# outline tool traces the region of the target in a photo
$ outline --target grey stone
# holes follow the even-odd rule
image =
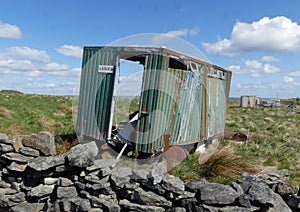
[[[199,204],[196,198],[188,198],[184,199],[180,199],[179,202],[180,206],[181,206],[185,208],[187,212],[192,212],[196,211],[196,208]]]
[[[23,147],[25,146],[21,147],[19,150],[19,154],[20,153],[27,156],[38,157],[40,154],[41,153],[37,150],[30,147]]]
[[[111,175],[118,177],[124,177],[131,176],[132,174],[131,168],[129,167],[120,167],[112,169]]]
[[[10,209],[10,211],[15,212],[39,212],[43,210],[45,203],[33,203],[24,202],[20,203],[14,206]]]
[[[245,194],[243,194],[239,196],[238,199],[239,205],[246,208],[251,208],[251,204],[249,198],[249,196]]]
[[[164,164],[161,162],[162,163],[157,163],[151,171],[151,176],[153,180],[153,184],[155,185],[161,182],[162,178],[167,174],[167,170]]]
[[[244,192],[242,188],[238,183],[234,182],[232,182],[231,187],[232,185],[232,189],[233,187],[235,191],[238,191],[236,192],[240,195],[244,194]]]
[[[143,169],[132,169],[132,178],[137,181],[147,181],[151,176],[150,177],[151,170],[147,168]]]
[[[261,182],[253,182],[247,193],[250,197],[250,201],[253,205],[261,207],[268,208],[269,211],[291,211],[289,208],[279,195],[273,192],[265,183]]]
[[[14,147],[13,149],[12,145],[1,143],[0,144],[0,152],[3,153],[13,152],[14,151]]]
[[[74,183],[76,187],[80,190],[84,190],[85,188],[85,184],[82,183],[78,181],[77,181]]]
[[[22,183],[16,182],[12,182],[11,184],[11,188],[19,192],[21,190],[21,186],[20,188],[21,184]]]
[[[98,176],[94,175],[87,175],[84,177],[85,181],[86,181],[90,183],[100,183],[100,180]]]
[[[137,188],[133,193],[134,199],[137,203],[147,205],[154,206],[169,207],[173,206],[171,205],[173,204],[164,197],[156,194],[156,193],[149,191],[145,191],[141,188]]]
[[[64,187],[66,187],[74,185],[74,183],[69,179],[64,177],[60,177],[59,182],[58,180],[58,185]]]
[[[81,197],[85,198],[86,199],[91,199],[91,194],[88,192],[84,190],[80,190],[80,192],[79,192]]]
[[[153,192],[157,193],[161,195],[164,195],[166,192],[164,188],[159,184],[153,185],[152,179],[153,180],[152,178],[151,180],[149,180],[146,182],[140,182],[142,187],[148,190],[155,191]]]
[[[15,152],[19,152],[19,150],[22,146],[23,148],[22,139],[20,138],[16,138],[11,141],[13,147],[15,151]]]
[[[6,153],[1,156],[1,157],[10,161],[13,162],[27,163],[34,159],[33,157],[25,156],[21,154],[13,152],[8,152],[10,153]]]
[[[0,188],[10,188],[11,186],[11,184],[6,182],[2,180],[0,182]]]
[[[289,194],[294,194],[294,188],[291,184],[285,183],[280,183],[276,185],[275,192],[282,196],[282,195]]]
[[[254,176],[244,173],[242,177],[243,178],[238,179],[237,182],[242,188],[244,193],[246,193],[249,189],[253,183],[254,182],[261,182],[263,181]]]
[[[186,185],[185,183],[185,188],[189,191],[194,192],[198,191],[201,187],[202,186],[207,183],[206,179],[205,178],[201,178],[201,179],[189,182]]]
[[[41,184],[37,186],[32,188],[28,193],[27,195],[30,197],[43,197],[49,195],[53,192],[55,185],[43,185]]]
[[[83,144],[79,144],[71,148],[67,156],[69,163],[70,166],[80,167],[81,168],[85,168],[94,164],[95,157],[97,156],[98,152],[98,148],[95,142],[94,141],[87,143]]]
[[[250,208],[247,208],[236,206],[226,206],[221,208],[217,211],[222,212],[246,212],[253,211],[248,209]]]
[[[162,180],[161,184],[164,189],[171,192],[178,194],[182,194],[184,192],[185,186],[183,181],[177,177],[176,177],[173,175],[167,174],[167,176],[166,174]]]
[[[54,203],[54,211],[88,211],[91,209],[91,205],[89,200],[78,197],[73,197],[75,198],[64,198],[60,200],[56,200]]]
[[[93,171],[106,168],[108,167],[112,167],[116,162],[116,159],[96,159],[94,162],[94,164],[88,167],[87,166],[87,171]]]
[[[119,204],[124,211],[137,211],[154,212],[162,212],[166,210],[162,207],[153,206],[141,205],[132,203],[125,199],[123,199],[119,201]]]
[[[59,199],[66,198],[76,197],[78,195],[75,187],[71,186],[73,187],[58,187],[57,190],[57,196]]]
[[[3,143],[8,140],[8,136],[6,134],[0,133],[0,143]]]
[[[5,195],[9,195],[18,193],[18,191],[14,189],[10,188],[2,188],[4,189],[0,189],[0,195],[3,195],[1,196]]]
[[[55,172],[65,172],[70,170],[63,164],[63,165],[56,166],[55,168]]]
[[[0,196],[0,209],[2,208],[11,207],[16,205],[21,202],[25,201],[25,194],[23,192],[19,192],[12,194],[3,194],[1,191]]]
[[[90,183],[86,183],[85,187],[88,188],[92,189],[93,190],[100,190],[108,188],[110,188],[109,177],[110,176],[105,177],[101,179],[100,179],[95,176],[89,176],[89,175],[85,177],[85,180]]]
[[[99,197],[92,196],[91,199],[91,203],[92,207],[99,208],[101,208],[105,210],[106,211],[110,211],[115,212],[120,211],[121,208],[120,207],[117,201],[118,200],[106,200],[102,198],[97,198]]]
[[[52,134],[48,132],[41,132],[38,134],[32,134],[29,139],[23,139],[22,142],[24,146],[32,147],[33,148],[43,153],[44,155],[49,156],[49,155],[54,156],[56,153],[55,140]]]
[[[25,191],[26,191],[27,194],[32,188],[32,187],[30,184],[29,186],[27,182],[26,184],[23,180],[20,184],[20,188]]]
[[[100,169],[99,173],[101,177],[105,177],[106,176],[111,175],[112,170],[110,169],[112,168],[107,167],[105,168]]]
[[[128,190],[134,190],[138,188],[139,186],[140,188],[140,184],[136,182],[128,182],[130,183],[126,183],[124,186],[125,189]]]
[[[60,178],[57,178],[47,177],[43,179],[43,183],[46,185],[53,185],[57,183],[59,179]]]
[[[128,177],[121,177],[113,175],[111,175],[111,179],[113,186],[117,189],[122,188],[126,185],[125,184],[129,183],[130,179],[130,177],[126,176]]]
[[[191,192],[187,191],[185,191],[177,197],[178,199],[189,198],[194,198],[196,193]]]
[[[85,171],[81,171],[80,176],[81,177],[85,177],[86,175]]]
[[[87,211],[89,212],[103,212],[103,210],[99,208],[92,208]]]
[[[290,176],[288,170],[286,169],[278,170],[272,167],[264,170],[259,174],[266,179],[267,179],[274,182],[286,182],[288,181]]]
[[[219,208],[217,207],[215,207],[203,204],[204,205],[197,206],[195,207],[195,211],[203,211],[207,212],[205,211],[210,212],[218,212],[219,210]]]
[[[100,177],[101,176],[99,172],[101,171],[97,170],[96,171],[92,171],[92,172],[85,171],[85,173],[88,173],[85,175],[95,176],[99,176]]]
[[[42,171],[55,167],[62,165],[66,162],[65,161],[64,157],[56,157],[50,156],[46,157],[41,156],[36,158],[35,158],[31,160],[28,164],[28,166],[37,171]]]
[[[168,212],[186,212],[186,209],[183,207],[175,207],[171,208],[165,211]]]
[[[206,183],[200,187],[199,194],[200,192],[200,199],[204,204],[213,205],[221,205],[230,204],[234,202],[237,198],[239,196],[237,192],[231,187],[227,185],[225,185],[214,183]]]
[[[91,184],[87,183],[85,186],[86,188],[91,189],[95,191],[99,190],[103,190],[103,189],[107,188],[107,185],[100,183]]]
[[[24,172],[27,166],[27,164],[20,164],[16,162],[12,162],[9,166],[7,166],[8,169],[14,171],[20,172]]]

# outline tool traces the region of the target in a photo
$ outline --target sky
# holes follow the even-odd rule
[[[0,13],[0,90],[7,89],[17,90],[26,93],[61,95],[72,95],[78,84],[80,75],[82,58],[82,50],[84,46],[100,46],[107,45],[125,37],[146,33],[156,33],[175,37],[189,43],[199,50],[207,58],[209,62],[227,69],[231,70],[233,74],[231,84],[230,97],[237,97],[244,95],[255,95],[259,97],[281,98],[300,97],[300,18],[299,13],[300,1],[296,0],[283,1],[279,0],[231,0],[227,1],[219,0],[204,1],[200,0],[183,1],[179,0],[170,1],[164,0],[157,1],[133,0],[121,1],[81,0],[47,0],[43,1],[35,0],[1,0]]]

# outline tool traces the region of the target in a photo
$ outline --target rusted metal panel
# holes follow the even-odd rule
[[[235,133],[231,138],[231,140],[240,141],[247,141],[251,140],[252,137],[251,133],[243,131],[242,131]]]

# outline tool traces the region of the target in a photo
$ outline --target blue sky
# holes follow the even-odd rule
[[[233,71],[233,76],[230,96],[253,95],[264,97],[293,97],[300,96],[300,18],[299,14],[300,2],[296,0],[282,1],[277,0],[227,1],[218,0],[202,1],[103,1],[72,1],[2,0],[0,10],[0,89],[15,89],[27,93],[56,94],[72,94],[80,74],[82,47],[92,45],[106,45],[116,40],[127,36],[144,33],[161,33],[180,38],[189,42],[201,51],[211,63]]]

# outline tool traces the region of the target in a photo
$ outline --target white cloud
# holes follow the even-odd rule
[[[276,73],[281,71],[278,67],[271,65],[268,63],[264,63],[260,62],[257,60],[242,60],[243,63],[241,67],[241,65],[232,65],[227,68],[232,71],[235,74],[240,74],[238,75],[244,74],[248,74],[250,77],[255,78],[261,77],[265,75],[266,74]]]
[[[21,47],[17,46],[13,47],[10,47],[6,49],[6,55],[23,59],[29,59],[38,60],[44,62],[48,62],[51,60],[50,57],[45,51],[41,50],[34,49],[26,46]]]
[[[21,32],[21,31],[18,26],[5,23],[4,23],[0,21],[0,38],[16,39],[20,39],[22,37]]]
[[[262,69],[262,65],[263,67],[262,63],[261,63],[256,60],[245,60],[244,63],[246,66],[248,68],[256,70]]]
[[[261,59],[261,61],[266,62],[277,62],[281,60],[272,56],[263,56]]]
[[[166,32],[168,33],[161,34],[163,35],[173,37],[184,37],[189,36],[187,35],[193,36],[198,34],[200,30],[198,27],[193,27],[195,28],[186,28],[178,30],[173,30]]]
[[[19,90],[26,93],[58,94],[73,94],[74,87],[71,86],[65,87],[62,82],[76,83],[79,79],[81,68],[75,68],[65,64],[60,64],[55,62],[51,62],[51,59],[45,51],[38,50],[27,47],[11,47],[6,49],[2,53],[0,50],[0,76],[3,81],[0,85],[0,89],[10,89]]]
[[[154,44],[166,42],[166,41],[170,40],[175,37],[180,37],[193,36],[199,33],[200,29],[197,27],[193,27],[195,28],[187,28],[176,30],[172,30],[165,33],[155,35],[154,37],[153,35],[152,41]]]
[[[228,67],[228,70],[230,70],[235,74],[247,74],[247,71],[246,70],[241,68],[241,66],[237,65],[232,65]]]
[[[23,72],[24,74],[24,71],[35,71],[36,69],[35,65],[30,61],[28,60],[20,60],[10,59],[8,60],[0,60],[0,73],[9,73],[10,70],[16,72]]]
[[[69,67],[68,65],[55,63],[56,62],[50,62],[52,63],[47,63],[42,65],[41,68],[41,69],[46,71],[49,72],[60,71],[64,71],[68,69]]]
[[[284,81],[285,83],[289,83],[294,82],[294,78],[286,76],[284,76]]]
[[[68,65],[64,64],[60,64],[53,62],[51,63],[43,64],[40,68],[41,70],[46,71],[49,76],[62,77],[79,77],[81,70],[80,68],[72,68]]]
[[[280,72],[280,69],[277,67],[273,66],[269,64],[264,64],[263,68],[263,72],[266,73],[275,73]]]
[[[218,39],[218,41],[214,43],[202,43],[208,53],[218,55],[233,56],[240,53],[247,52],[259,51],[276,52],[282,52],[286,51],[291,52],[300,52],[300,25],[288,18],[283,16],[279,16],[274,18],[265,17],[256,22],[249,23],[239,22],[236,23],[233,28],[230,39]]]
[[[81,59],[82,57],[83,49],[79,46],[68,45],[64,45],[62,46],[61,46],[57,48],[56,47],[56,51],[66,56],[75,57],[73,58]]]
[[[296,71],[294,72],[290,72],[288,75],[292,77],[300,77],[300,71]]]

